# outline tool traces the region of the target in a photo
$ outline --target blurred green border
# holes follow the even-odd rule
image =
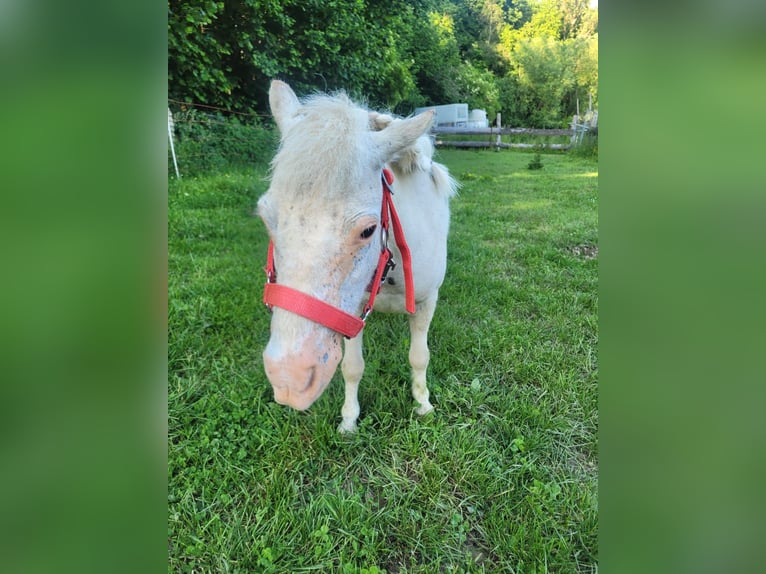
[[[640,12],[621,12],[608,4],[600,10],[600,167],[600,567],[607,572],[649,572],[756,571],[763,528],[757,509],[764,499],[757,485],[766,469],[761,405],[765,404],[761,357],[765,345],[763,309],[766,183],[763,154],[766,131],[764,58],[766,7],[753,2],[707,3],[664,6],[642,5]]]
[[[166,332],[166,68],[166,5],[150,2],[50,2],[10,0],[0,7],[0,58],[4,66],[0,86],[0,238],[3,279],[0,283],[0,362],[3,366],[0,389],[0,458],[0,552],[5,572],[145,572],[166,570]]]

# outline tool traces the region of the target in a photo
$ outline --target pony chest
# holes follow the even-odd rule
[[[386,313],[406,313],[406,305],[403,287],[396,286],[384,285],[377,296],[374,303],[374,311]]]

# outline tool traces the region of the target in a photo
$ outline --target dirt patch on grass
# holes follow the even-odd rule
[[[587,260],[596,258],[598,255],[598,246],[589,244],[580,244],[570,248],[570,252],[577,257],[579,257]]]

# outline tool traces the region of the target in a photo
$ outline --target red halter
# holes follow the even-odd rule
[[[406,310],[410,313],[415,313],[414,287],[412,276],[411,254],[405,239],[403,230],[392,200],[393,192],[390,187],[393,182],[393,173],[385,167],[382,173],[382,184],[381,233],[382,239],[381,252],[376,270],[369,286],[370,296],[360,317],[355,316],[295,289],[276,283],[276,271],[274,261],[274,246],[271,240],[269,244],[266,267],[267,281],[264,287],[263,302],[270,308],[276,306],[299,315],[351,338],[359,334],[364,326],[366,318],[372,310],[376,296],[385,280],[388,272],[396,266],[387,243],[389,226],[392,225],[394,238],[402,257],[405,286],[405,298]]]

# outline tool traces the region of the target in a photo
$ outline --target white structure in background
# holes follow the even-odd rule
[[[486,111],[482,109],[475,109],[470,111],[468,120],[467,125],[468,128],[485,128],[489,127],[489,124]]]
[[[469,117],[468,110],[468,104],[464,103],[456,103],[456,104],[422,107],[414,109],[416,115],[428,110],[433,110],[436,112],[435,119],[435,125],[442,127],[467,127]]]
[[[480,109],[468,110],[468,104],[464,103],[457,103],[455,104],[441,105],[437,106],[421,107],[415,109],[415,115],[416,115],[428,110],[433,110],[436,112],[435,125],[439,127],[487,128],[489,124],[486,111]]]

